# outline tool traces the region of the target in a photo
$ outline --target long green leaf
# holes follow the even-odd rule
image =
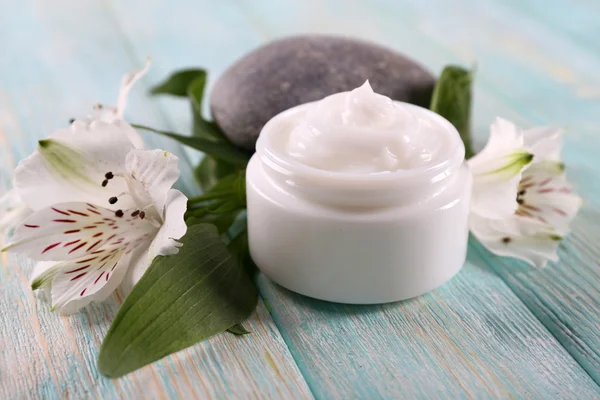
[[[187,95],[191,105],[193,120],[192,132],[193,136],[203,137],[218,142],[223,142],[229,146],[233,146],[224,135],[216,123],[205,120],[202,114],[202,108],[206,81],[205,77],[199,77],[188,84],[187,91]]]
[[[227,331],[235,335],[239,336],[244,335],[252,333],[246,329],[242,324],[238,324],[228,329]]]
[[[233,165],[210,156],[205,156],[200,163],[194,170],[194,176],[201,189],[205,192],[209,190],[222,178],[235,172],[237,168]]]
[[[160,94],[167,94],[175,96],[185,97],[188,96],[188,88],[193,81],[202,82],[202,87],[205,84],[207,75],[205,70],[199,69],[184,69],[186,70],[181,70],[174,73],[164,81],[151,89],[151,94],[155,95]]]
[[[235,221],[240,211],[233,211],[229,213],[217,214],[213,214],[207,213],[200,217],[192,216],[186,220],[186,224],[190,226],[203,223],[208,223],[214,225],[218,230],[219,234],[225,233]]]
[[[457,66],[450,65],[445,67],[435,86],[432,98],[430,109],[449,120],[457,129],[465,146],[466,158],[470,158],[473,154],[471,142],[470,124],[473,72],[464,68]]]
[[[249,159],[249,155],[231,145],[226,144],[228,143],[216,142],[203,137],[191,136],[186,136],[164,131],[141,125],[136,124],[132,124],[133,127],[140,129],[146,130],[169,137],[183,144],[230,163],[239,167],[245,167],[247,164]]]
[[[183,245],[178,254],[157,258],[132,291],[119,310],[101,346],[98,364],[100,372],[108,377],[119,377],[166,356],[236,326],[254,310],[257,302],[257,292],[253,283],[220,239],[216,227],[206,224],[190,226],[181,241]]]
[[[193,136],[205,136],[209,138],[222,140],[224,138],[217,125],[212,122],[206,121],[202,116],[202,108],[203,100],[207,79],[207,74],[205,70],[199,69],[186,69],[174,73],[163,82],[151,89],[151,94],[167,94],[182,97],[187,97],[190,101],[192,106],[193,120]]]
[[[192,106],[194,112],[198,114],[198,115],[202,115],[202,108],[204,93],[206,82],[206,77],[198,77],[189,83],[187,87],[186,92]]]
[[[245,214],[240,214],[234,223],[232,223],[227,232],[228,241],[226,240],[228,248],[232,254],[237,257],[241,265],[243,265],[250,276],[253,276],[258,269],[254,263],[250,255],[249,248],[247,226],[247,220]]]
[[[198,114],[192,106],[193,117],[192,126],[192,136],[202,137],[217,142],[223,142],[230,146],[233,146],[229,141],[223,134],[217,124],[211,121],[208,121],[203,118],[201,114]]]

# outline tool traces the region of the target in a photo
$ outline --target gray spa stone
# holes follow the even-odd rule
[[[394,51],[368,42],[342,37],[314,35],[285,38],[272,42],[253,51],[228,68],[217,81],[212,91],[210,102],[212,116],[228,138],[235,144],[249,151],[254,151],[255,142],[264,124],[278,113],[296,105],[321,99],[325,96],[359,87],[368,79],[375,92],[383,94],[393,99],[428,107],[435,82],[434,76],[419,64]]]

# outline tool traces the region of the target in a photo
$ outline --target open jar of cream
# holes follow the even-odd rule
[[[280,113],[265,125],[257,142],[257,151],[247,167],[247,203],[249,244],[252,259],[269,278],[288,289],[314,298],[343,303],[364,304],[392,302],[420,295],[440,286],[457,273],[465,261],[468,235],[468,213],[472,178],[464,160],[464,146],[457,131],[447,120],[424,108],[391,100],[375,93],[367,83],[352,91],[332,95],[318,102],[304,104]]]

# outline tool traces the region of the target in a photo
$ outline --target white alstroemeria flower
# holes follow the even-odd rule
[[[34,289],[49,288],[53,308],[68,313],[73,312],[93,301],[105,300],[122,282],[127,290],[137,282],[156,256],[173,254],[178,251],[176,239],[182,238],[187,229],[183,217],[188,199],[180,192],[171,188],[179,176],[176,157],[162,150],[139,150],[121,133],[109,129],[99,137],[82,131],[66,140],[52,139],[45,140],[36,152],[17,167],[15,183],[25,200],[36,211],[17,228],[9,244],[3,249],[22,253],[39,262],[32,285]],[[97,121],[91,124],[94,130],[104,126],[105,122]]]
[[[506,200],[514,210],[510,215],[503,212],[510,207],[504,207],[502,213],[494,212],[480,212],[481,209],[497,207],[498,201],[480,204],[480,208],[471,208],[470,229],[474,236],[486,247],[495,254],[518,258],[541,268],[549,261],[558,259],[556,252],[559,242],[569,230],[569,224],[582,204],[581,199],[573,191],[565,176],[564,167],[560,160],[560,153],[562,146],[562,130],[544,127],[526,130],[521,133],[523,148],[533,154],[532,163],[520,166],[518,182],[511,181],[511,187],[505,184],[501,198],[506,198],[507,192],[511,197]],[[502,120],[503,129],[495,131],[497,135],[511,137],[521,130],[510,122]],[[485,192],[486,188],[477,188]],[[487,192],[483,197],[491,195]],[[490,147],[491,140],[486,148]]]
[[[25,254],[38,262],[34,270],[32,286],[51,300],[53,308],[68,313],[76,311],[90,302],[105,300],[120,284],[126,293],[136,284],[156,256],[177,253],[179,244],[176,240],[182,237],[187,229],[183,218],[188,200],[182,193],[171,188],[179,176],[176,157],[162,150],[142,151],[143,143],[138,133],[122,119],[126,96],[131,87],[147,70],[147,64],[144,69],[131,72],[123,78],[117,108],[97,107],[97,115],[73,121],[70,127],[56,132],[47,139],[41,140],[35,152],[20,163],[15,171],[15,192],[32,214],[18,226],[11,240],[4,249]]]
[[[134,128],[122,119],[129,91],[138,80],[148,71],[150,64],[148,59],[144,68],[131,71],[123,76],[120,87],[116,107],[104,107],[99,105],[95,105],[95,114],[81,119],[73,120],[69,128],[56,133],[49,139],[68,141],[73,137],[81,133],[93,136],[97,135],[102,136],[105,131],[119,132],[130,140],[136,148],[145,148],[141,137]],[[15,227],[34,211],[22,200],[18,190],[13,188],[0,198],[0,236],[5,232]],[[58,168],[53,174],[57,175],[65,175],[65,167],[69,167],[60,162],[60,157],[66,156],[59,151],[56,155],[46,154],[57,162],[48,164],[49,170],[54,166]],[[45,144],[52,143],[47,140],[38,142],[42,148]],[[100,121],[105,124],[94,124]]]

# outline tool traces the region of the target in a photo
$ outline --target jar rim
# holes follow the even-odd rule
[[[465,150],[464,145],[457,130],[448,120],[432,111],[416,105],[398,101],[394,101],[395,104],[400,104],[405,107],[413,108],[421,112],[425,111],[437,123],[442,126],[450,145],[448,150],[444,152],[442,159],[438,162],[421,166],[416,168],[374,173],[365,173],[328,171],[304,164],[295,158],[277,149],[273,144],[273,137],[276,133],[278,124],[298,113],[304,112],[305,108],[317,102],[304,103],[286,110],[276,115],[265,124],[258,139],[256,147],[258,155],[272,168],[286,175],[300,176],[305,179],[325,180],[329,182],[342,184],[352,182],[353,185],[364,185],[369,186],[416,180],[436,181],[448,175],[448,171],[458,168],[464,162]]]

